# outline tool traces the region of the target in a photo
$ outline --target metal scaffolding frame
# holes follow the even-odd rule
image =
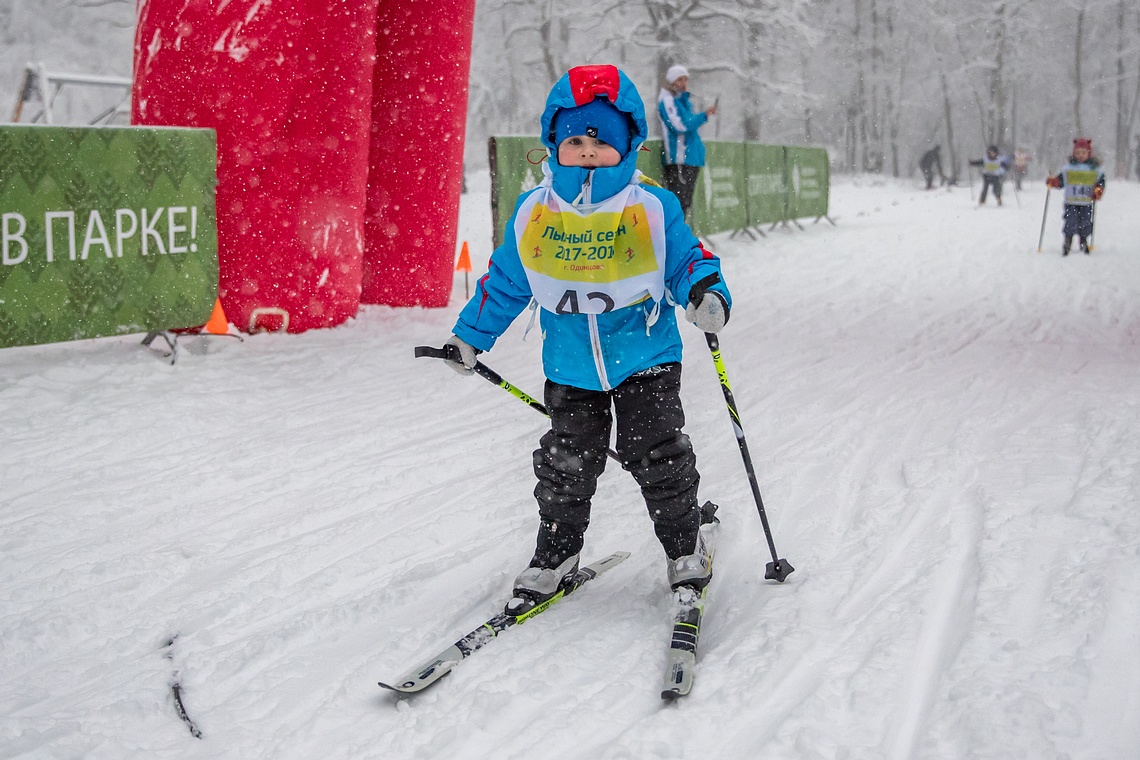
[[[55,72],[48,71],[43,63],[28,63],[25,68],[23,80],[19,88],[19,94],[11,121],[19,123],[24,115],[25,105],[37,101],[42,110],[25,120],[29,123],[57,124],[53,108],[54,102],[65,86],[109,88],[122,90],[121,96],[114,104],[86,123],[90,125],[103,125],[112,123],[124,115],[129,119],[132,79],[125,77]]]

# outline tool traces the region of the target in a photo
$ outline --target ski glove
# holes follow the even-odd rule
[[[456,346],[459,351],[461,362],[447,361],[447,365],[461,375],[472,375],[477,360],[476,355],[481,352],[457,336],[453,335],[445,342],[445,346]]]
[[[1103,196],[1104,192],[1104,188],[1099,186],[1094,186],[1092,193],[1092,197],[1093,201],[1099,201]]]
[[[729,309],[726,301],[722,295],[715,291],[710,291],[709,287],[721,281],[719,275],[715,273],[704,278],[693,285],[690,291],[690,302],[685,311],[685,318],[692,323],[702,331],[708,333],[717,333],[725,326],[729,317]]]
[[[1062,188],[1062,181],[1060,177],[1050,175],[1046,180],[1046,186],[1053,188]]]

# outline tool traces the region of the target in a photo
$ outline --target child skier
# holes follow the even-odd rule
[[[1102,198],[1106,184],[1105,177],[1096,158],[1092,157],[1092,140],[1087,138],[1076,138],[1073,142],[1073,151],[1068,163],[1055,175],[1050,175],[1046,181],[1047,186],[1053,188],[1064,188],[1063,239],[1062,256],[1068,256],[1074,234],[1079,237],[1080,250],[1086,254],[1090,253],[1089,240],[1093,232],[1093,204]]]
[[[1028,149],[1024,148],[1017,148],[1014,153],[1012,168],[1012,172],[1015,183],[1015,190],[1020,191],[1022,188],[1022,181],[1027,174],[1032,155]]]
[[[617,423],[616,448],[623,466],[639,484],[657,535],[668,559],[667,578],[672,588],[702,589],[711,577],[711,561],[701,533],[697,493],[699,478],[690,441],[682,431],[684,416],[680,398],[681,344],[673,305],[686,304],[685,317],[703,331],[716,333],[727,323],[732,300],[722,279],[719,259],[704,249],[685,222],[676,195],[647,181],[635,167],[639,147],[648,136],[643,103],[632,81],[612,64],[574,67],[553,86],[541,117],[541,138],[550,155],[539,187],[520,195],[503,244],[493,253],[488,272],[459,316],[448,344],[458,346],[463,362],[448,364],[463,374],[471,374],[478,353],[489,349],[532,299],[541,307],[546,406],[552,423],[533,456],[540,521],[533,559],[515,581],[506,613],[517,616],[551,598],[576,571],[598,478],[605,468],[613,416]]]
[[[987,149],[985,158],[970,160],[969,165],[974,166],[979,166],[982,170],[983,185],[979,197],[979,205],[985,205],[988,189],[993,187],[993,194],[997,204],[1002,206],[1002,186],[1006,172],[1009,166],[1008,158],[1000,155],[998,147],[990,144]]]

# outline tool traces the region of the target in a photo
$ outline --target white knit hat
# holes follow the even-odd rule
[[[667,84],[672,84],[682,77],[688,77],[690,72],[682,65],[677,64],[670,67],[665,74],[665,79]]]

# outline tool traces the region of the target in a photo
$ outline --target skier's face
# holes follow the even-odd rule
[[[565,138],[558,146],[558,162],[561,166],[591,168],[608,167],[617,166],[621,161],[622,157],[616,148],[600,139],[583,135],[576,135]]]
[[[1086,148],[1082,147],[1074,148],[1073,155],[1078,161],[1082,162],[1087,161],[1090,155],[1090,151]]]
[[[686,91],[689,78],[688,76],[681,76],[670,85],[670,87],[674,92],[678,93]]]

